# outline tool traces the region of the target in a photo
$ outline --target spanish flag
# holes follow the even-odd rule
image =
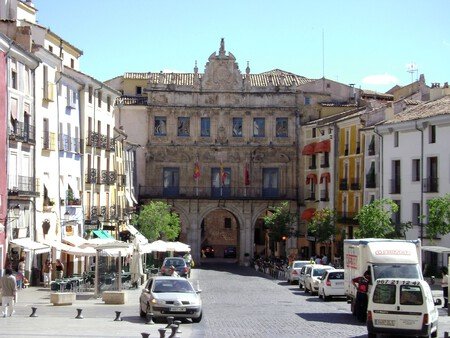
[[[200,168],[198,160],[198,157],[194,165],[194,170],[193,177],[194,179],[198,179],[200,176]]]

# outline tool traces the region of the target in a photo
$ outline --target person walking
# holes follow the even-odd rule
[[[368,301],[368,291],[369,285],[371,282],[371,278],[370,271],[369,269],[364,272],[363,276],[357,277],[352,280],[353,285],[357,288],[357,295],[355,305],[355,313],[359,321],[364,322],[366,321]]]
[[[443,266],[441,270],[442,272],[442,278],[441,285],[443,292],[444,304],[444,308],[447,308],[448,306],[448,268],[444,266]]]
[[[2,316],[5,317],[8,315],[8,307],[9,309],[9,316],[12,316],[14,313],[14,303],[16,300],[17,286],[15,277],[13,275],[12,269],[6,267],[4,276],[0,278],[0,285],[2,300]]]
[[[48,287],[50,285],[51,279],[51,263],[49,259],[46,259],[42,269],[43,273],[44,281],[44,287]]]
[[[17,281],[19,289],[24,288],[25,270],[25,257],[21,257],[18,264],[18,276]]]
[[[57,259],[56,262],[56,277],[57,279],[61,279],[63,278],[64,266],[60,259]]]

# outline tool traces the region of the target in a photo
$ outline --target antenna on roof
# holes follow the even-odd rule
[[[417,64],[416,64],[413,62],[410,63],[406,65],[407,71],[407,72],[411,74],[411,83],[414,82],[414,73],[416,73],[416,79],[417,81],[418,69]]]

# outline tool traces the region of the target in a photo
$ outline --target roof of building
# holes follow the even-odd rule
[[[421,119],[424,118],[428,118],[441,115],[445,115],[450,114],[450,96],[448,95],[439,99],[418,104],[410,107],[400,113],[396,115],[391,119],[385,122],[385,124],[390,124]]]
[[[198,73],[171,73],[157,72],[159,73],[147,72],[140,73],[132,72],[128,72],[123,75],[124,79],[141,80],[146,80],[153,84],[160,84],[165,85],[169,84],[184,85],[193,85],[196,78],[200,80],[204,74]],[[277,69],[269,71],[258,74],[249,74],[250,80],[250,84],[253,86],[277,86],[281,85],[284,86],[301,85],[315,80]],[[242,78],[244,79],[246,75],[242,73]]]

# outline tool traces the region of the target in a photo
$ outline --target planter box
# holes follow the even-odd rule
[[[58,292],[54,293],[50,293],[50,302],[54,305],[71,305],[75,302],[76,298],[76,293],[68,292]]]
[[[127,297],[125,291],[104,291],[102,295],[102,299],[105,303],[106,304],[125,304]]]

